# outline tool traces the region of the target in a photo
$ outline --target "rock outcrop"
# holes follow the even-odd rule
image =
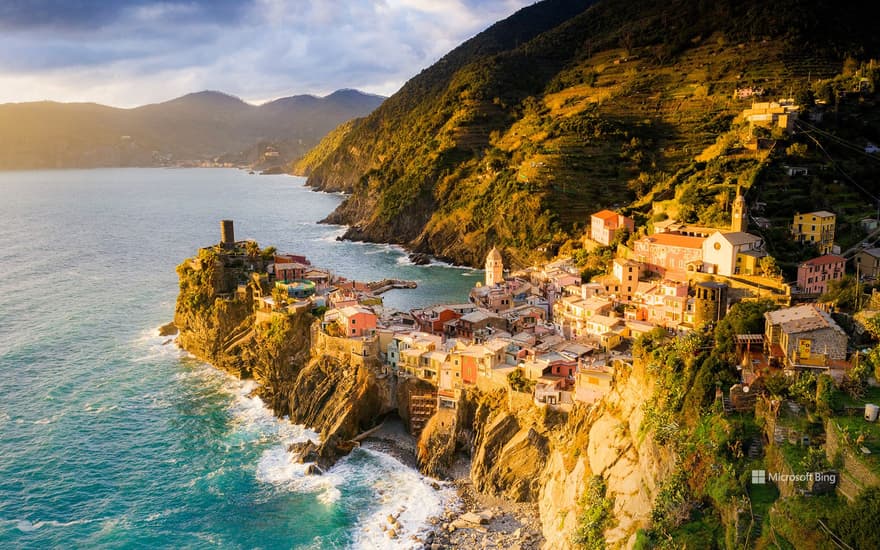
[[[174,324],[179,330],[178,345],[204,361],[242,378],[252,378],[259,383],[257,394],[279,416],[287,416],[294,422],[309,426],[321,435],[321,444],[311,452],[321,469],[326,469],[339,457],[349,452],[356,445],[350,441],[362,431],[375,425],[383,415],[394,407],[395,398],[391,380],[377,378],[378,364],[367,362],[355,365],[313,352],[310,335],[316,319],[310,312],[276,313],[260,318],[254,313],[253,296],[258,292],[267,293],[265,282],[251,272],[252,267],[227,261],[220,255],[203,251],[198,258],[188,260],[179,266],[180,290],[176,306]],[[244,283],[244,292],[231,292]]]

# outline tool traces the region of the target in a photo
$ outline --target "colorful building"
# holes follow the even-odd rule
[[[638,261],[645,265],[648,270],[663,276],[685,277],[688,270],[698,270],[703,254],[703,243],[705,239],[671,233],[657,233],[638,240],[634,244],[634,260]]]
[[[817,211],[803,214],[795,214],[792,226],[792,235],[795,240],[799,242],[812,243],[816,246],[819,253],[823,255],[831,254],[833,250],[833,243],[835,234],[836,214],[826,211]]]
[[[360,337],[370,335],[377,326],[377,317],[375,313],[368,308],[360,306],[349,306],[338,309],[339,315],[339,323],[348,337]]]
[[[591,215],[591,228],[590,235],[591,239],[607,247],[616,239],[617,235],[625,231],[632,233],[635,227],[633,219],[609,210],[603,210]]]
[[[806,261],[798,266],[797,279],[797,286],[801,292],[813,294],[821,294],[826,292],[829,281],[841,279],[845,273],[845,266],[846,260],[844,257],[835,255],[825,255]]]

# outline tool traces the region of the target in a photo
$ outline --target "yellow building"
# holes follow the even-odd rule
[[[795,240],[799,242],[807,242],[815,244],[820,255],[831,254],[832,252],[835,230],[836,217],[834,213],[826,211],[817,211],[803,214],[795,214],[792,227],[792,235]]]

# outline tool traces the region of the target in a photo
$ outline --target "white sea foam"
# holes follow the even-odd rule
[[[333,227],[334,229],[325,235],[312,239],[317,242],[323,242],[332,243],[337,241],[337,237],[342,237],[347,230],[347,226],[334,226],[332,225],[327,227]]]
[[[368,454],[372,463],[368,469],[352,464],[353,460],[343,460],[338,467],[339,473],[346,479],[356,479],[371,486],[376,496],[376,506],[364,512],[356,524],[353,544],[353,548],[390,549],[422,548],[422,544],[412,540],[413,536],[423,535],[427,529],[429,518],[442,514],[445,503],[450,502],[455,498],[455,490],[446,485],[438,491],[433,489],[426,478],[389,455],[369,449],[359,450]],[[397,539],[390,539],[381,527],[392,528],[386,519],[390,515],[396,515],[398,524],[395,528]]]
[[[119,409],[118,405],[99,405],[96,403],[87,403],[84,408],[85,411],[95,414],[100,414]]]
[[[306,475],[307,465],[296,462],[293,453],[288,450],[291,444],[308,440],[319,442],[319,435],[314,431],[292,423],[287,418],[277,419],[256,393],[259,384],[252,380],[240,380],[204,363],[177,374],[180,379],[200,379],[232,397],[228,408],[234,427],[227,436],[227,443],[232,446],[245,445],[263,442],[271,445],[262,453],[256,468],[256,478],[261,482],[297,492],[314,494],[319,502],[327,506],[343,505],[343,488],[353,486],[368,488],[373,496],[369,505],[360,512],[353,534],[353,548],[416,548],[421,546],[410,538],[423,533],[428,527],[428,519],[442,513],[444,504],[455,498],[455,491],[447,486],[438,491],[432,488],[429,480],[391,456],[371,449],[359,448],[322,475]],[[391,514],[397,515],[397,539],[389,539],[381,527]],[[154,333],[145,343],[154,346],[161,338]],[[224,472],[212,472],[209,476],[219,475]]]
[[[175,342],[176,336],[159,336],[159,327],[144,331],[134,342],[137,351],[139,355],[131,359],[136,363],[153,361],[162,357],[179,358],[189,356],[190,354],[177,346]]]
[[[12,519],[10,520],[0,519],[0,523],[13,525],[17,529],[22,532],[32,532],[45,527],[68,527],[76,525],[92,523],[98,521],[102,521],[106,518],[101,518],[97,519],[81,519],[63,522],[54,520],[38,520],[34,521],[26,519]]]

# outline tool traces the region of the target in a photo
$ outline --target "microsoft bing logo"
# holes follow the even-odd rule
[[[766,470],[751,470],[751,484],[766,484]]]

